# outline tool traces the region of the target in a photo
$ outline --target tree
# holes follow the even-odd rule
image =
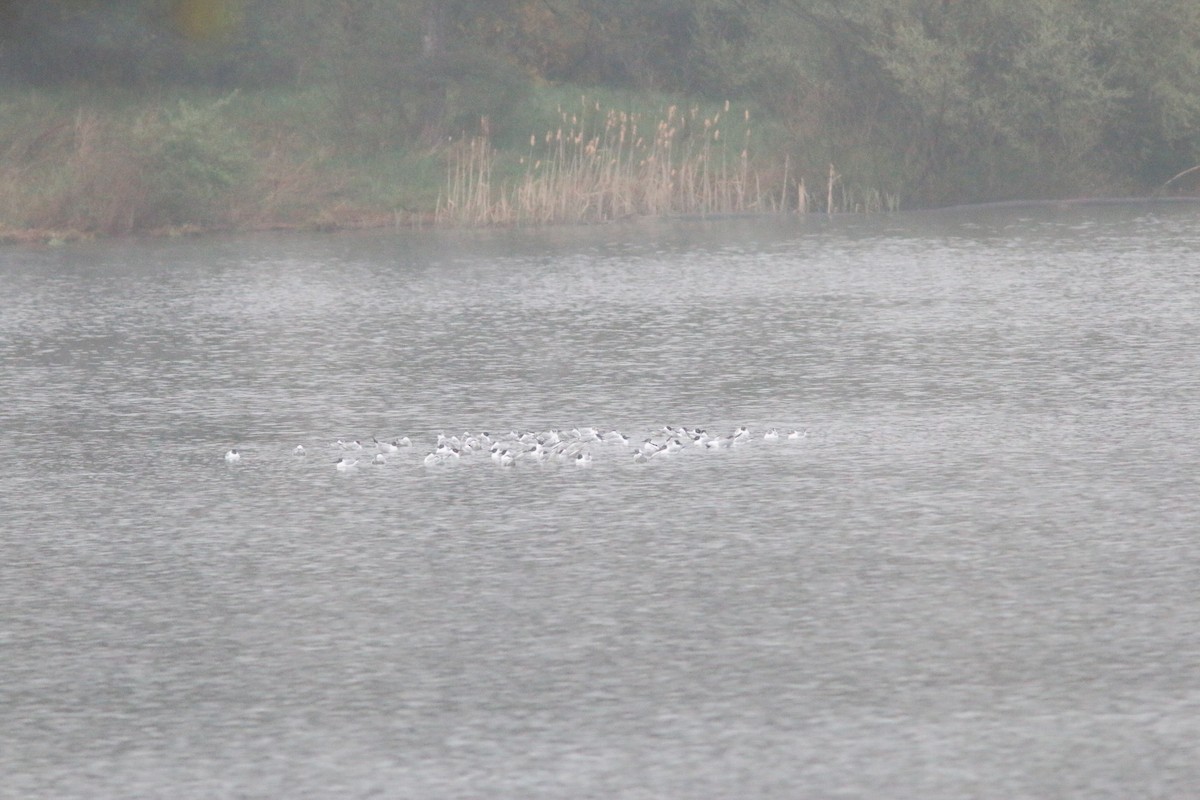
[[[1097,22],[1064,0],[977,0],[971,3],[942,0],[906,0],[898,3],[879,0],[790,0],[789,8],[815,31],[823,60],[808,63],[818,71],[826,139],[845,143],[848,152],[886,154],[879,162],[889,174],[876,174],[874,181],[896,185],[923,203],[1059,194],[1064,190],[1098,180],[1097,154],[1104,135],[1104,122],[1113,112],[1123,92],[1108,83],[1096,60]]]
[[[1142,181],[1157,185],[1178,172],[1200,162],[1200,5],[1190,0],[1148,0],[1132,4],[1109,0],[1096,4],[1092,12],[1103,35],[1097,37],[1097,61],[1109,85],[1121,95],[1114,113],[1104,121],[1105,155]]]

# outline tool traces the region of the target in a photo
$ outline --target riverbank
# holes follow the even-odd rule
[[[309,229],[379,226],[433,211],[442,168],[436,153],[364,141],[349,124],[339,123],[331,96],[321,91],[143,96],[114,90],[100,94],[62,89],[47,91],[9,89],[0,95],[0,241],[58,241],[91,237],[133,235],[177,236],[212,230]]]
[[[906,206],[900,189],[870,186],[854,166],[860,159],[852,148],[805,145],[770,115],[732,101],[703,103],[675,96],[544,86],[524,97],[500,123],[482,118],[478,129],[430,146],[415,144],[394,115],[366,104],[353,105],[333,86],[288,91],[146,94],[118,91],[5,89],[0,98],[0,243],[56,244],[88,238],[130,236],[183,237],[212,232],[284,230],[327,231],[398,227],[555,224],[676,215],[887,211]],[[837,153],[838,164],[814,154]]]
[[[109,236],[187,236],[210,231],[359,229],[392,226],[544,224],[684,213],[804,212],[833,203],[837,210],[877,210],[900,205],[898,196],[859,188],[817,159],[807,164],[780,124],[734,102],[700,103],[680,97],[567,87],[542,87],[526,96],[500,123],[483,118],[477,128],[432,146],[415,144],[392,114],[369,106],[350,106],[335,86],[286,91],[142,95],[123,91],[5,89],[0,100],[0,243],[50,243]]]

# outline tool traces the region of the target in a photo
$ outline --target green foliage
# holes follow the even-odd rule
[[[931,200],[1046,195],[1087,180],[1088,160],[1102,137],[1097,122],[1109,115],[1117,96],[1092,66],[1090,30],[1077,16],[1063,16],[1061,4],[1045,0],[983,0],[922,14],[894,15],[888,24],[877,23],[868,50],[886,78],[879,86],[891,95],[885,109],[891,121],[890,133],[900,134],[893,146],[904,148],[910,186]]]
[[[1104,66],[1107,83],[1122,92],[1117,112],[1105,120],[1104,154],[1144,182],[1156,184],[1200,162],[1200,5],[1190,0],[1147,0],[1134,4],[1111,0],[1098,4],[1094,15],[1104,23],[1097,38],[1097,60]]]
[[[224,118],[223,110],[232,98],[228,97],[206,105],[196,106],[181,100],[176,111],[168,115],[152,114],[135,125],[134,134],[140,146],[140,178],[146,192],[141,225],[156,225],[216,222],[221,216],[222,204],[233,190],[246,181],[253,164],[249,151]]]
[[[0,84],[119,88],[155,97],[178,97],[186,85],[224,94],[235,88],[303,93],[306,117],[279,106],[271,114],[296,121],[283,149],[307,147],[315,152],[300,172],[320,164],[439,158],[452,142],[483,134],[497,146],[523,149],[529,135],[561,124],[545,99],[583,85],[612,109],[731,101],[754,112],[756,157],[812,188],[826,182],[832,162],[842,190],[853,197],[877,191],[917,204],[1146,189],[1200,162],[1200,3],[1191,0],[647,0],[112,0],[20,0],[0,5]],[[232,107],[199,104],[142,117],[121,171],[123,186],[145,188],[148,220],[217,219],[247,180],[248,149],[230,129]],[[75,175],[98,181],[116,166],[85,168],[87,148],[75,152],[57,180]],[[91,133],[90,146],[122,140],[103,125]],[[245,119],[242,130],[258,137],[257,122]],[[382,190],[376,196],[412,195]]]
[[[530,93],[528,78],[508,62],[487,54],[470,55],[464,54],[457,61],[455,68],[444,73],[446,99],[441,129],[448,134],[465,131],[489,132],[481,128],[500,129],[510,126],[510,113],[519,101]]]

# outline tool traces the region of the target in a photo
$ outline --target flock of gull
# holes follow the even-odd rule
[[[796,441],[807,437],[807,431],[795,430],[782,432],[775,427],[754,435],[745,425],[728,434],[711,434],[703,429],[665,425],[638,443],[616,430],[601,431],[591,427],[535,432],[517,432],[495,435],[486,432],[447,436],[439,433],[432,448],[420,461],[426,467],[437,467],[457,462],[461,459],[488,456],[499,467],[512,467],[522,463],[558,463],[585,466],[591,465],[595,452],[623,452],[637,464],[667,458],[686,449],[712,451],[733,448],[756,439],[767,441]],[[381,467],[397,454],[417,452],[411,439],[406,436],[383,441],[373,438],[368,445],[362,441],[337,439],[329,445],[338,456],[332,465],[339,471],[355,470],[364,462]],[[223,456],[227,464],[239,464],[243,455],[234,447]],[[307,457],[310,451],[302,445],[297,445],[292,452],[296,457]]]

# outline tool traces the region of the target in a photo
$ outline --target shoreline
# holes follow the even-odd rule
[[[83,241],[153,240],[180,238],[197,238],[214,235],[282,232],[309,233],[334,233],[396,229],[470,229],[474,230],[522,227],[531,228],[555,227],[564,223],[536,224],[449,224],[437,222],[433,212],[391,212],[377,211],[343,217],[301,221],[282,220],[250,224],[245,226],[188,224],[165,226],[121,234],[108,234],[93,231],[49,228],[0,229],[0,246],[56,246]],[[766,212],[690,214],[628,215],[607,220],[573,223],[573,225],[591,225],[636,220],[704,221],[735,218],[782,217],[870,216],[898,213],[928,214],[976,210],[1034,208],[1078,208],[1112,206],[1200,205],[1200,195],[1076,197],[1052,199],[1027,199],[983,202],[879,212],[837,212],[831,215],[818,211],[804,212]]]

